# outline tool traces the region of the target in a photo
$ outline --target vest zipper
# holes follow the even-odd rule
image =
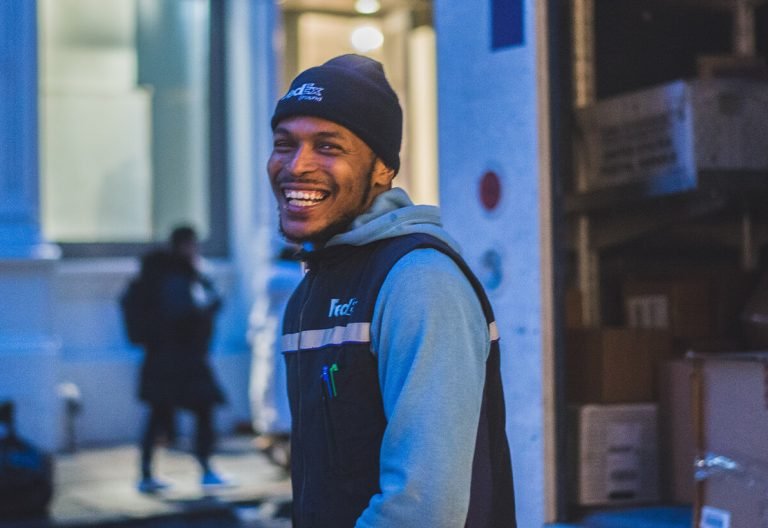
[[[305,311],[310,299],[315,276],[314,269],[307,270],[307,278],[308,284],[306,296],[303,301],[301,309],[299,313],[298,338],[297,352],[297,376],[299,381],[298,386],[298,424],[297,431],[303,431],[303,387],[301,369],[302,347],[303,319]],[[299,507],[298,511],[300,515],[303,515],[304,509],[305,488],[307,479],[306,476],[307,472],[305,456],[306,451],[303,447],[303,436],[301,437],[302,449],[301,447],[302,459],[301,463],[302,469],[302,481]],[[298,517],[299,523],[303,524],[303,519]]]

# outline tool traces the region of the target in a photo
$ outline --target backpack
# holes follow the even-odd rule
[[[141,345],[147,342],[150,331],[150,319],[151,297],[150,286],[147,280],[140,276],[131,280],[122,294],[120,298],[120,304],[124,326],[128,339],[132,344]]]
[[[53,462],[51,456],[18,436],[14,427],[14,409],[12,401],[0,402],[0,425],[4,426],[4,434],[0,434],[0,519],[6,519],[10,517],[21,517],[43,515],[47,512],[48,506],[53,494]]]

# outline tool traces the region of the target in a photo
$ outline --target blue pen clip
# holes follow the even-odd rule
[[[325,365],[322,369],[322,379],[326,386],[326,391],[329,397],[333,398],[337,396],[337,392],[335,384],[334,376],[333,374],[339,370],[338,365],[335,363],[329,367],[330,366]]]
[[[326,393],[329,397],[333,397],[333,391],[331,383],[331,379],[329,373],[329,368],[326,364],[322,369],[322,379],[326,386]]]

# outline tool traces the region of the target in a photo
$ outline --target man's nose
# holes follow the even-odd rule
[[[317,168],[317,162],[315,154],[310,146],[306,145],[302,145],[296,148],[289,162],[289,168],[293,174],[298,175],[311,172]]]

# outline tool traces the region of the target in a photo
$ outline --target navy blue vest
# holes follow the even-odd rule
[[[379,492],[379,452],[386,423],[379,385],[376,355],[371,352],[370,329],[375,304],[381,286],[392,267],[405,254],[417,248],[433,248],[445,253],[459,265],[473,286],[481,302],[493,339],[496,326],[490,306],[482,287],[459,255],[441,241],[431,236],[416,234],[379,241],[363,246],[333,246],[310,253],[307,258],[309,270],[288,303],[283,328],[282,349],[286,358],[289,396],[292,418],[292,453],[293,523],[296,528],[352,527],[373,496]],[[505,429],[505,415],[498,341],[494,338],[487,363],[485,384],[474,459],[467,528],[512,528],[516,526],[511,464]]]

